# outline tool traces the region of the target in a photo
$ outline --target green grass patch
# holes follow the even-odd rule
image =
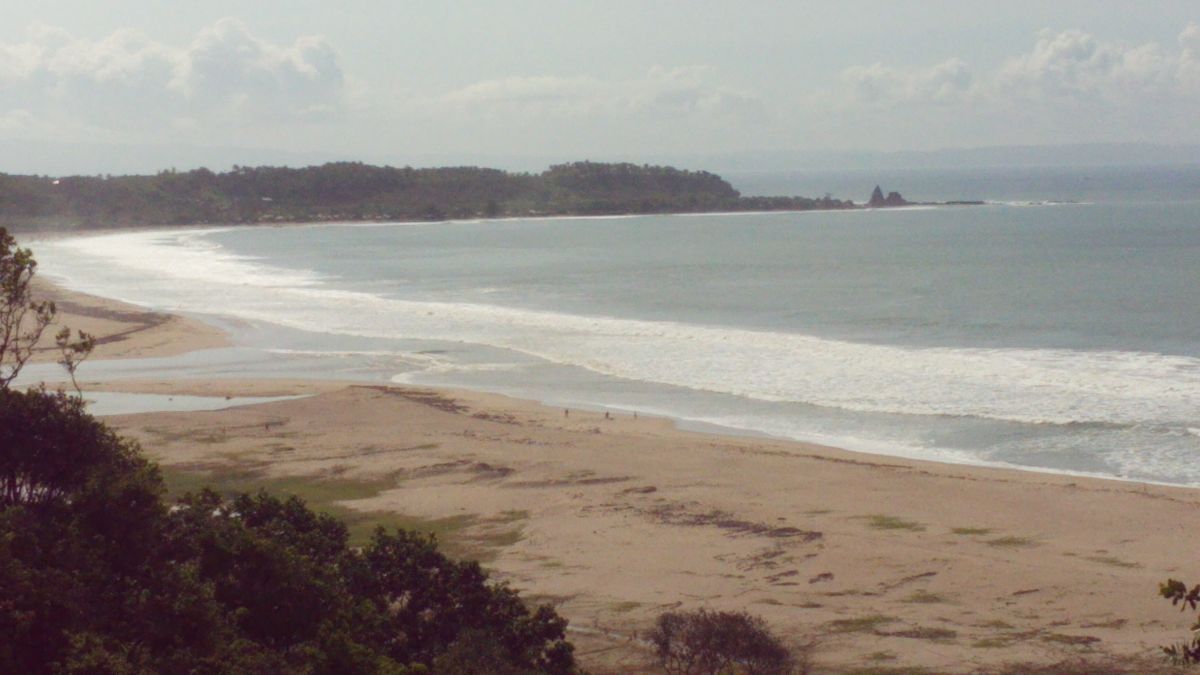
[[[872,632],[884,625],[896,621],[894,617],[879,615],[870,615],[862,617],[850,619],[841,619],[830,622],[828,625],[831,631],[835,633],[849,633]]]
[[[1035,546],[1039,543],[1027,537],[1013,536],[1007,536],[984,541],[987,545],[995,547],[1007,547],[1014,548]]]
[[[846,675],[931,675],[937,673],[937,671],[922,667],[922,665],[869,665],[865,668],[853,668],[849,670],[841,670]]]
[[[952,640],[957,637],[957,632],[951,629],[932,627],[917,627],[917,628],[895,631],[886,633],[887,636],[908,638],[943,642]]]
[[[225,432],[202,429],[190,429],[177,431],[159,427],[144,427],[143,431],[154,436],[158,442],[167,443],[186,441],[191,443],[210,444],[223,443],[229,440],[230,436]]]
[[[397,483],[395,475],[373,480],[340,478],[325,479],[317,477],[267,477],[257,466],[237,466],[196,471],[166,467],[163,472],[169,495],[175,498],[189,492],[195,492],[206,486],[224,495],[263,490],[276,495],[293,495],[299,497],[314,508],[335,502],[360,500],[375,497],[383,491],[395,487]]]
[[[163,466],[162,471],[169,497],[176,497],[208,487],[225,496],[262,490],[277,496],[298,496],[314,511],[328,514],[341,520],[347,527],[351,545],[358,546],[367,543],[376,528],[413,530],[435,535],[445,553],[459,557],[472,557],[475,547],[461,541],[460,532],[478,523],[477,515],[460,515],[436,519],[419,518],[386,511],[363,511],[350,508],[338,503],[370,498],[396,486],[396,476],[390,476],[373,480],[340,478],[326,479],[315,477],[268,477],[254,467],[237,467],[203,470],[186,470]],[[508,545],[513,536],[507,532],[497,534],[493,540],[484,543],[498,546]]]
[[[483,556],[474,556],[475,548],[468,546],[464,546],[459,536],[461,531],[475,524],[477,520],[474,515],[463,515],[434,519],[418,518],[390,512],[376,511],[357,511],[333,507],[328,512],[345,523],[348,528],[351,545],[365,545],[377,528],[382,527],[386,530],[402,529],[436,535],[440,549],[450,557],[475,559],[483,562]]]
[[[993,530],[989,528],[955,527],[957,528],[952,528],[951,532],[956,535],[967,536],[989,535]]]
[[[1084,558],[1089,561],[1111,566],[1129,569],[1141,568],[1141,565],[1135,562],[1125,561],[1112,556],[1088,556]]]
[[[992,637],[977,640],[970,645],[974,648],[984,649],[1007,648],[1015,642],[1011,639],[1003,637]]]
[[[1092,636],[1079,636],[1053,633],[1041,636],[1041,641],[1074,646],[1085,646],[1100,642],[1100,639]]]
[[[644,605],[643,603],[634,601],[623,601],[611,604],[609,609],[614,612],[621,613],[626,613],[634,610]]]
[[[904,599],[903,602],[918,604],[933,604],[947,602],[946,598],[938,594],[929,592],[922,589],[916,591]]]
[[[493,548],[503,548],[517,543],[523,539],[523,535],[521,529],[512,529],[468,537],[469,542],[486,547]]]
[[[878,514],[866,516],[869,526],[875,529],[887,530],[925,531],[925,526],[917,522],[905,520],[898,517]]]

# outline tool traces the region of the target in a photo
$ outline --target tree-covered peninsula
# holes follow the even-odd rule
[[[184,172],[162,171],[155,175],[50,177],[0,174],[0,223],[12,227],[149,225],[370,220],[375,221],[575,215],[641,214],[684,212],[836,209],[856,207],[852,202],[825,197],[745,197],[716,174],[662,166],[585,162],[556,165],[540,173],[517,173],[477,167],[425,168],[373,166],[355,162],[340,162],[302,168],[235,166],[230,172],[216,173],[204,168]]]

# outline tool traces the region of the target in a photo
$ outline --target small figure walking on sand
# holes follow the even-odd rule
[[[570,417],[569,416],[569,409],[565,408],[564,409],[564,418]]]
[[[610,413],[606,411],[605,414],[605,419],[608,420],[612,420],[611,415]]]

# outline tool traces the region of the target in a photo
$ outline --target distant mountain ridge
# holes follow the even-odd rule
[[[520,171],[534,171],[572,159],[561,155],[465,152],[416,154],[379,151],[347,157],[345,152],[301,151],[212,145],[69,142],[0,138],[0,172],[49,175],[148,174],[171,165],[183,171],[205,166],[220,172],[234,165],[299,167],[354,159],[376,164],[410,164],[414,166],[449,166],[482,165]],[[684,168],[704,167],[724,174],[734,172],[893,168],[940,168],[1022,166],[1114,166],[1168,164],[1200,164],[1200,144],[1118,143],[987,146],[895,151],[859,150],[766,149],[722,152],[648,152],[637,156],[638,161]],[[623,161],[629,157],[590,153],[593,160],[609,162]]]

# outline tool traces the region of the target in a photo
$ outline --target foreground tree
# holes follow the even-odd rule
[[[379,530],[364,549],[349,548],[346,526],[330,517],[312,512],[299,498],[281,499],[263,493],[225,498],[208,489],[168,506],[161,476],[133,442],[121,438],[85,411],[82,398],[39,388],[19,392],[9,387],[33,348],[27,331],[9,345],[6,379],[0,380],[0,660],[0,673],[222,673],[381,674],[460,669],[469,650],[484,649],[493,672],[566,674],[575,671],[571,645],[564,640],[566,622],[547,606],[530,611],[513,590],[491,582],[476,563],[452,561],[440,553],[432,536]],[[12,301],[35,308],[33,317],[52,317],[54,311],[28,298],[33,259],[1,236],[3,270],[18,270]]]
[[[4,227],[0,227],[0,389],[7,389],[34,353],[46,330],[54,320],[58,309],[52,301],[34,299],[32,285],[37,263],[30,250],[18,247],[15,240]],[[75,374],[79,365],[91,352],[96,344],[93,337],[81,331],[73,338],[70,329],[63,327],[54,338],[60,353],[59,363],[64,366],[78,392]]]
[[[35,346],[54,317],[56,309],[53,302],[34,300],[31,287],[37,264],[30,250],[19,248],[15,240],[4,228],[0,227],[0,388],[7,388],[33,353]]]
[[[0,510],[0,645],[0,672],[187,672],[386,673],[433,663],[462,649],[461,640],[489,646],[489,655],[513,672],[569,673],[574,670],[572,647],[563,639],[566,622],[547,606],[531,611],[513,590],[491,582],[476,563],[450,560],[438,551],[431,536],[379,530],[362,550],[349,548],[346,526],[330,517],[312,512],[297,498],[281,499],[262,493],[226,499],[208,490],[166,506],[158,470],[138,454],[138,449],[83,412],[79,399],[59,393],[0,391],[0,479],[5,483]]]

